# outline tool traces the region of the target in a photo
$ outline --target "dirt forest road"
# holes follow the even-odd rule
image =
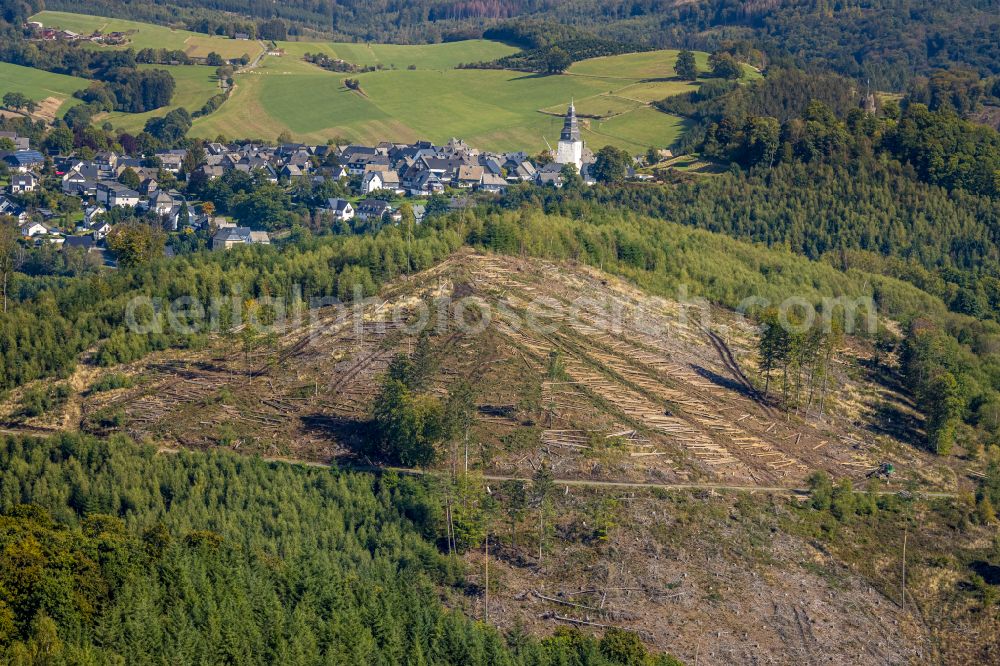
[[[553,483],[558,486],[612,489],[698,490],[722,492],[753,493],[755,492],[793,496],[805,496],[809,494],[809,488],[777,486],[753,486],[712,483],[664,483],[650,482],[553,478]],[[417,476],[438,474],[435,470],[428,470],[395,466],[335,464],[278,457],[261,456],[260,459],[269,462],[319,468],[334,468],[348,471],[374,473],[392,472]],[[915,497],[926,498],[953,498],[957,494],[949,492],[916,490],[907,492]],[[503,475],[485,474],[481,477],[486,481],[500,482],[509,481],[531,482],[531,478]],[[905,491],[901,489],[882,489],[873,492],[878,495],[897,495]],[[159,448],[160,453],[179,453],[184,449],[168,448]],[[864,489],[856,489],[855,492],[861,494],[869,492]]]
[[[553,483],[558,486],[624,490],[702,491],[748,493],[764,493],[800,497],[808,496],[810,489],[801,487],[736,485],[707,482],[699,483],[666,483],[612,480],[599,480],[554,478]],[[340,469],[347,471],[374,473],[392,472],[419,476],[436,474],[436,471],[414,468],[357,464],[340,464],[270,456],[260,456],[261,461],[317,468]],[[915,497],[930,499],[955,498],[958,494],[950,492],[894,489],[880,489],[873,492],[878,495],[898,495],[904,491]],[[0,435],[7,435],[43,437],[52,435],[59,431],[37,429],[7,428],[0,427]],[[493,482],[516,481],[531,482],[530,478],[504,475],[484,474],[482,479]],[[157,451],[162,454],[177,454],[186,450],[160,446]],[[854,492],[862,494],[870,491],[860,488]]]

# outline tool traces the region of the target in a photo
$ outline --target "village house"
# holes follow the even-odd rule
[[[113,177],[117,178],[127,169],[131,169],[137,173],[141,179],[143,171],[148,171],[142,167],[142,160],[137,158],[122,156],[117,161],[114,167],[113,173]]]
[[[0,196],[0,216],[10,216],[14,218],[20,226],[28,221],[29,217],[26,211],[16,203],[10,199]]]
[[[536,172],[535,177],[535,184],[543,186],[552,186],[560,189],[563,185],[562,170],[565,165],[554,162],[545,165]]]
[[[148,177],[141,181],[139,189],[140,194],[148,197],[154,195],[158,190],[158,183],[156,179],[151,177]]]
[[[15,174],[11,179],[9,190],[12,194],[19,194],[32,192],[36,190],[38,186],[38,179],[31,171],[23,174]]]
[[[440,178],[435,174],[429,170],[417,170],[409,182],[407,191],[412,196],[430,196],[444,191],[445,187]]]
[[[100,174],[97,168],[94,164],[87,162],[77,162],[66,171],[62,178],[62,190],[64,194],[80,196],[82,197],[93,196],[96,194],[96,183],[99,178]]]
[[[44,158],[40,152],[33,150],[18,150],[9,153],[3,158],[10,170],[19,173],[27,173],[28,171],[40,168],[44,163]]]
[[[21,236],[25,238],[33,238],[41,236],[46,236],[54,233],[42,223],[35,221],[27,221],[19,226]]]
[[[370,194],[375,191],[384,189],[393,191],[394,193],[401,194],[405,191],[400,188],[400,180],[396,171],[388,170],[373,170],[366,172],[362,180],[361,189],[362,194]]]
[[[484,174],[481,181],[476,187],[476,190],[494,193],[502,193],[505,191],[508,184],[506,180],[501,175],[488,174]]]
[[[117,207],[134,207],[138,205],[141,199],[141,195],[137,192],[125,186],[113,181],[109,182],[98,182],[96,196],[97,200],[110,208]]]
[[[111,229],[110,223],[104,218],[99,215],[105,211],[103,207],[98,206],[89,208],[85,213],[84,220],[76,227],[76,232],[82,234],[90,234],[97,242],[106,238]]]
[[[387,156],[381,155],[377,152],[375,148],[359,146],[349,146],[342,154],[341,163],[346,165],[349,175],[361,175],[365,173],[367,165],[380,163],[388,165],[389,161]]]
[[[338,198],[331,198],[327,200],[327,208],[332,214],[334,219],[338,221],[348,221],[354,218],[355,214],[354,208],[350,202],[344,199]]]
[[[183,160],[186,153],[182,150],[173,150],[156,153],[155,156],[159,161],[162,169],[174,174],[178,174],[182,169]]]
[[[305,174],[300,166],[293,164],[285,164],[279,172],[279,177],[290,180],[303,177]]]
[[[30,148],[30,139],[27,137],[21,137],[16,132],[6,131],[0,131],[0,140],[8,139],[14,144],[14,150],[20,151],[29,150]]]
[[[350,175],[347,169],[340,165],[325,168],[328,176],[334,180],[342,180],[348,178]]]
[[[149,199],[148,208],[159,215],[164,215],[170,212],[177,204],[172,195],[162,190],[156,192]]]
[[[414,217],[415,222],[418,224],[422,223],[426,214],[426,206],[420,204],[416,204],[411,206]]]
[[[119,159],[119,155],[113,151],[103,151],[96,154],[92,161],[97,167],[101,171],[111,175],[113,177],[117,169]]]
[[[366,199],[359,202],[355,209],[358,218],[366,221],[373,220],[379,220],[391,214],[392,208],[387,202],[374,199]]]
[[[202,173],[209,181],[220,177],[225,174],[226,170],[222,165],[203,165],[200,169]]]
[[[254,231],[246,227],[234,227],[220,228],[212,239],[212,249],[215,251],[227,250],[238,245],[253,244],[270,244],[270,239],[267,233],[263,231]]]
[[[429,195],[443,193],[446,188],[446,184],[445,180],[432,172],[428,171],[418,177],[416,183],[417,189]]]
[[[484,171],[483,167],[476,165],[463,165],[459,167],[455,180],[456,184],[461,188],[468,189],[480,184],[484,175]]]
[[[107,213],[107,209],[105,207],[98,205],[91,206],[87,206],[84,210],[84,218],[83,223],[89,225],[95,222],[97,218]]]

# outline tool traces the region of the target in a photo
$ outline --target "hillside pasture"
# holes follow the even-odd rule
[[[656,50],[644,52],[593,58],[573,63],[567,71],[572,74],[584,76],[596,76],[605,78],[650,79],[671,78],[675,76],[674,67],[679,50]],[[701,71],[707,70],[708,54],[698,52],[696,56],[696,63]]]
[[[593,58],[574,63],[567,71],[572,74],[584,76],[597,76],[607,78],[619,78],[647,80],[671,79],[676,76],[674,68],[679,50],[664,49],[644,52]],[[705,75],[709,70],[709,54],[705,52],[694,51],[696,64],[700,74]],[[744,64],[744,77],[749,78],[760,77],[759,72],[751,66]]]
[[[103,33],[116,32],[128,33],[129,43],[121,47],[105,47],[94,45],[95,48],[132,48],[138,51],[144,48],[161,48],[183,51],[192,57],[203,57],[214,51],[224,58],[239,58],[245,53],[252,58],[262,51],[262,46],[258,41],[236,40],[221,36],[209,35],[157,25],[121,19],[54,11],[43,11],[31,18],[47,27],[68,30],[84,35],[89,35],[96,31]]]
[[[577,116],[584,117],[606,118],[632,111],[643,105],[639,102],[618,96],[609,92],[574,100]],[[562,116],[567,110],[567,103],[558,103],[541,110],[545,113]]]
[[[463,63],[491,60],[515,53],[518,49],[500,42],[485,40],[466,40],[439,44],[409,45],[331,42],[278,42],[278,46],[286,52],[286,56],[301,58],[304,53],[323,53],[333,58],[338,58],[359,66],[382,66],[387,69],[406,69],[412,66],[418,69],[451,69]]]
[[[625,86],[614,91],[615,96],[647,104],[671,96],[697,90],[701,86],[697,83],[674,80],[663,80],[661,81],[644,81]]]
[[[594,100],[595,109],[611,106],[617,113],[626,113],[642,105],[613,98],[595,99],[613,83],[603,79],[563,75],[545,76],[498,70],[390,70],[360,74],[361,93],[346,89],[342,76],[313,67],[310,73],[293,63],[286,70],[269,57],[264,67],[238,75],[232,99],[215,113],[195,122],[192,135],[210,138],[222,134],[233,137],[263,136],[271,139],[287,128],[297,140],[321,141],[339,136],[361,142],[429,140],[442,142],[456,135],[475,145],[490,150],[540,150],[558,140],[562,118],[538,111],[541,107],[561,114],[571,98]],[[631,150],[641,150],[650,145],[668,145],[677,135],[679,125],[674,118],[655,112],[645,115],[641,124],[619,123],[610,127],[631,125],[627,138],[602,129],[600,133],[583,130],[584,139],[596,148],[609,143]]]
[[[79,102],[71,94],[87,87],[91,81],[77,77],[62,75],[3,62],[0,62],[0,96],[10,92],[19,92],[42,105],[41,116],[61,117],[67,109]]]
[[[270,139],[287,129],[297,140],[318,141],[341,137],[360,142],[429,140],[444,141],[455,136],[489,150],[540,150],[558,140],[561,118],[570,99],[576,99],[579,113],[596,117],[592,123],[583,123],[583,138],[595,149],[608,144],[639,152],[650,145],[669,146],[684,128],[681,119],[648,108],[648,102],[697,85],[675,80],[646,81],[640,76],[648,72],[648,59],[638,63],[624,55],[617,76],[546,75],[497,70],[424,69],[463,58],[473,48],[484,48],[484,43],[457,43],[463,50],[449,44],[397,48],[417,49],[425,54],[416,69],[385,70],[354,75],[329,72],[296,58],[294,50],[286,49],[284,57],[266,57],[261,66],[237,75],[233,98],[217,112],[196,122],[191,134],[207,138],[263,136]],[[360,79],[361,93],[347,89],[342,82],[349,76]],[[338,44],[329,44],[324,52],[348,59]],[[426,54],[437,49],[451,49],[449,54],[432,56]],[[294,43],[301,54],[306,52],[305,43]],[[656,52],[669,60],[669,52]]]
[[[195,121],[191,136],[273,139],[286,130],[298,141],[321,142],[335,138],[362,142],[430,140],[441,143],[458,136],[483,149],[540,151],[557,141],[562,123],[560,116],[572,98],[578,102],[583,138],[593,150],[609,144],[637,153],[651,146],[670,146],[686,127],[681,119],[651,109],[650,102],[697,86],[672,78],[677,51],[664,50],[598,58],[576,63],[562,76],[499,70],[455,69],[461,63],[491,60],[517,51],[515,47],[487,40],[464,41],[422,45],[284,41],[277,44],[282,56],[264,56],[257,66],[237,72],[232,97],[216,112]],[[34,17],[45,25],[82,33],[121,31],[130,33],[130,48],[177,48],[200,57],[213,50],[226,57],[259,54],[260,42],[238,41],[143,23],[46,10]],[[192,113],[219,91],[212,68],[193,66],[168,67],[178,84],[170,107],[143,114],[108,114],[107,119],[119,129],[140,131],[148,118],[181,105]],[[383,66],[381,70],[357,74],[330,72],[304,61],[304,54],[318,52],[362,66]],[[348,90],[343,83],[348,76],[359,78],[361,91]],[[698,53],[699,63],[706,68],[708,54]]]

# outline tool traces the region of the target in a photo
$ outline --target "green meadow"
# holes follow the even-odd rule
[[[353,75],[330,73],[296,58],[288,48],[283,57],[266,57],[260,67],[237,75],[233,96],[219,111],[196,121],[191,134],[204,137],[274,137],[287,129],[296,140],[320,142],[337,137],[360,142],[429,140],[440,142],[458,136],[483,149],[539,151],[558,140],[562,114],[571,99],[575,99],[582,115],[581,123],[584,139],[595,149],[608,144],[639,152],[650,145],[669,146],[685,128],[681,119],[654,111],[647,103],[697,85],[673,80],[647,81],[642,73],[633,76],[626,59],[614,77],[576,74],[572,69],[564,75],[545,75],[499,70],[467,70],[450,68],[454,63],[465,61],[472,44],[455,44],[397,47],[396,53],[407,53],[417,69],[398,68]],[[349,90],[342,82],[349,76],[360,79],[361,92]],[[665,60],[672,61],[674,52],[656,52]],[[342,58],[340,45],[328,45]]]
[[[103,33],[116,32],[124,32],[129,34],[129,42],[124,48],[130,47],[138,51],[144,48],[163,48],[183,51],[193,57],[204,57],[210,52],[215,51],[225,58],[238,58],[247,53],[251,58],[261,52],[262,46],[258,41],[235,40],[225,37],[213,36],[146,23],[96,16],[53,11],[44,11],[33,16],[31,20],[40,21],[46,27],[68,30],[85,35],[98,31]],[[96,46],[94,48],[109,48]]]
[[[459,64],[493,59],[516,51],[515,47],[487,40],[469,40],[439,44],[419,45],[279,41],[280,55],[265,55],[257,66],[236,73],[232,96],[218,111],[195,121],[190,135],[207,138],[274,138],[286,131],[300,141],[321,142],[335,138],[361,142],[431,140],[439,143],[457,136],[483,149],[539,151],[558,140],[562,114],[571,99],[577,103],[583,136],[592,150],[610,144],[638,153],[650,146],[670,146],[686,128],[683,119],[653,110],[650,102],[699,86],[673,78],[673,67],[677,52],[668,50],[604,57],[574,63],[565,74],[547,75],[497,70],[455,69]],[[132,48],[158,47],[184,50],[195,56],[214,51],[230,58],[260,47],[259,42],[238,41],[130,21],[46,11],[35,17],[44,24],[88,34],[94,30],[129,32]],[[170,109],[182,106],[192,113],[219,90],[212,67],[169,67],[178,84]],[[381,66],[380,70],[352,75],[326,71],[303,60],[305,53],[321,53],[362,66]],[[149,117],[166,113],[167,108],[144,114],[110,114],[105,118],[120,129],[139,131]],[[348,90],[343,81],[349,76],[360,80],[361,91]],[[699,66],[707,69],[707,54],[697,53]]]
[[[44,112],[51,116],[59,117],[72,105],[79,102],[71,96],[76,91],[86,88],[90,82],[85,79],[52,73],[8,63],[0,62],[0,96],[9,92],[19,92],[42,104]],[[42,103],[49,99],[50,103]]]
[[[574,63],[568,71],[578,75],[647,80],[672,79],[675,75],[673,68],[679,51],[673,50],[660,50],[594,58]],[[695,61],[700,72],[704,73],[708,71],[709,54],[704,52],[695,52]],[[752,78],[759,76],[758,71],[748,65],[744,65],[745,77]]]
[[[278,46],[286,53],[285,57],[300,58],[304,54],[321,52],[333,58],[338,58],[360,66],[381,66],[387,69],[406,69],[411,66],[421,69],[451,69],[460,64],[491,60],[517,52],[517,48],[498,42],[486,40],[467,40],[427,45],[368,44],[356,43],[278,42]]]

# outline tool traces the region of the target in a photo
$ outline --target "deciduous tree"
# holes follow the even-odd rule
[[[674,67],[675,72],[679,78],[692,81],[697,79],[698,71],[694,53],[689,50],[681,50],[678,55]]]

